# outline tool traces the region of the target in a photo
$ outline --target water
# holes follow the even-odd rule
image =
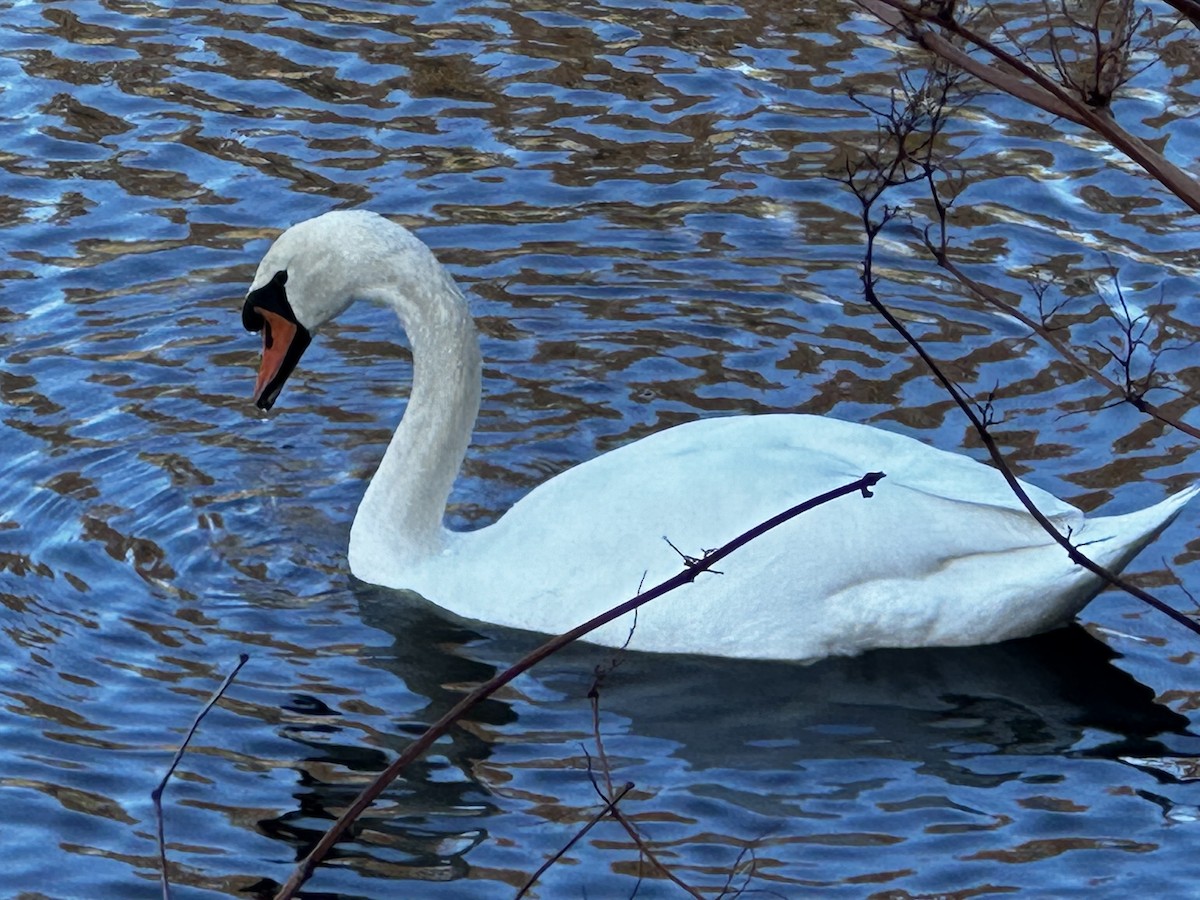
[[[453,624],[425,605],[350,580],[343,557],[352,511],[405,402],[408,366],[388,312],[359,307],[320,337],[269,419],[248,403],[259,348],[240,328],[240,298],[269,239],[287,224],[335,207],[369,206],[419,230],[472,295],[487,358],[484,408],[451,514],[460,526],[489,521],[549,474],[672,423],[708,414],[803,410],[877,424],[979,456],[963,419],[860,297],[861,232],[851,197],[829,175],[838,147],[873,128],[848,91],[884,96],[894,84],[898,48],[846,6],[436,3],[0,3],[0,260],[4,479],[0,481],[0,788],[8,812],[0,877],[6,897],[156,897],[159,864],[150,794],[199,708],[244,651],[252,659],[200,730],[165,798],[170,874],[177,898],[268,894],[359,787],[460,695],[532,646],[529,637]],[[1084,611],[1082,628],[997,648],[876,654],[803,666],[629,657],[603,680],[599,728],[614,782],[636,784],[621,806],[660,858],[696,889],[858,897],[1183,893],[1196,881],[1196,639],[1130,599],[1108,593]],[[1152,396],[1192,422],[1195,269],[1195,220],[1104,147],[1001,98],[983,97],[954,122],[948,139],[970,177],[953,238],[971,273],[1037,305],[1024,283],[1036,267],[1060,280],[1064,333],[1099,366],[1115,330],[1106,280],[1115,267],[1128,300],[1155,313],[1152,339],[1170,388]],[[476,711],[387,794],[310,885],[321,897],[508,897],[600,807],[589,775],[603,778],[587,692],[611,653],[583,646],[549,662]],[[1116,513],[1149,504],[1196,478],[1192,441],[1119,406],[1017,325],[956,291],[921,255],[915,220],[885,233],[881,290],[969,391],[998,389],[999,441],[1023,475],[1086,508]],[[540,897],[678,896],[614,822],[600,823],[538,882]],[[1187,167],[1198,145],[1192,71],[1155,65],[1139,76],[1117,115]],[[1175,605],[1194,607],[1174,581],[1199,585],[1193,508],[1130,569]]]

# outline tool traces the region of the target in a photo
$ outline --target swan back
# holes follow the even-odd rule
[[[846,497],[814,510],[753,541],[721,564],[721,575],[706,575],[640,610],[630,646],[642,650],[781,659],[809,659],[884,646],[918,646],[984,643],[1033,633],[1066,623],[1104,584],[1073,563],[1026,512],[997,471],[960,455],[940,451],[909,438],[861,425],[801,414],[708,419],[671,428],[582,464],[537,487],[489,529],[452,535],[441,553],[402,567],[367,570],[368,581],[407,587],[464,616],[541,632],[560,632],[680,571],[682,559],[663,539],[696,556],[800,501],[879,469],[888,473],[871,498]],[[1120,567],[1177,513],[1195,489],[1128,517],[1087,520],[1076,508],[1028,484],[1024,487],[1061,532],[1070,532],[1101,564]],[[596,642],[619,647],[630,635],[632,616],[594,635]]]

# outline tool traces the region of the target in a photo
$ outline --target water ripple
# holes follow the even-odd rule
[[[368,779],[430,721],[529,645],[525,637],[455,625],[417,600],[360,585],[345,570],[348,521],[406,400],[409,363],[387,311],[357,308],[321,334],[275,415],[264,419],[248,403],[258,346],[239,326],[239,300],[268,241],[290,223],[332,208],[367,205],[419,230],[471,294],[486,354],[484,407],[450,514],[458,525],[490,521],[549,474],[663,427],[705,415],[800,410],[871,422],[975,455],[980,451],[953,406],[860,297],[861,228],[850,196],[829,176],[875,126],[851,96],[886,98],[905,49],[856,11],[771,4],[436,2],[176,6],[129,0],[8,3],[0,30],[0,286],[0,416],[5,477],[0,480],[0,790],[12,807],[4,887],[120,899],[158,878],[150,793],[196,711],[243,651],[252,661],[200,731],[165,799],[173,882],[209,896],[265,892]],[[1092,604],[1082,628],[1002,648],[871,655],[801,667],[685,659],[626,659],[601,689],[601,733],[614,778],[637,784],[622,806],[660,856],[693,885],[864,896],[1021,891],[1033,896],[1140,888],[1171,896],[1198,874],[1189,833],[1197,806],[1192,642],[1118,596]],[[946,139],[969,183],[952,220],[956,259],[1036,316],[1029,278],[1053,278],[1054,324],[1099,367],[1114,339],[1113,271],[1132,305],[1153,312],[1165,407],[1187,418],[1200,380],[1188,307],[1199,265],[1192,219],[1103,144],[1001,97],[982,95],[955,118]],[[413,897],[493,898],[511,893],[595,811],[595,740],[587,691],[606,654],[578,647],[479,708],[386,796],[314,889],[346,896],[383,896],[387,877]],[[1010,319],[962,293],[925,259],[917,219],[888,229],[880,246],[881,291],[965,389],[983,396],[1000,385],[998,439],[1022,473],[1088,508],[1131,510],[1195,479],[1191,443],[1120,406]],[[1195,53],[1179,35],[1118,103],[1117,114],[1187,168],[1195,165]],[[625,896],[654,878],[623,831],[604,822],[540,886],[543,895]],[[1145,584],[1190,583],[1200,552],[1188,514],[1137,565]]]

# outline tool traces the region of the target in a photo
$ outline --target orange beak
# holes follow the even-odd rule
[[[254,403],[259,409],[267,410],[271,408],[282,389],[284,384],[311,341],[312,336],[308,329],[299,322],[288,300],[286,290],[287,270],[280,270],[264,285],[248,293],[242,308],[242,323],[248,332],[262,332],[263,338],[262,358],[254,390]]]
[[[264,410],[271,409],[288,377],[311,341],[311,335],[304,327],[280,314],[261,307],[254,307],[252,311],[258,315],[263,338],[262,358],[255,385],[253,398],[255,405]]]
[[[297,333],[297,326],[276,313],[259,309],[265,323],[262,330],[263,342],[262,357],[253,395],[254,403],[259,403],[266,387],[277,378],[283,368],[290,347]]]

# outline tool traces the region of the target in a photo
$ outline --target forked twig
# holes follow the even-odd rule
[[[658,856],[648,845],[638,830],[621,811],[614,806],[608,811],[614,819],[620,824],[637,847],[641,855],[652,863],[659,871],[665,877],[690,895],[700,900],[704,900],[704,895],[685,882],[660,860]],[[596,793],[604,800],[605,795],[593,776],[591,780]]]
[[[1149,593],[1097,564],[1078,549],[1069,534],[1063,535],[1034,503],[1015,476],[990,434],[987,421],[974,409],[960,388],[949,378],[916,338],[884,304],[875,292],[874,256],[876,241],[883,228],[902,212],[901,208],[881,202],[888,190],[925,177],[933,187],[933,177],[939,166],[934,150],[937,131],[945,122],[937,116],[928,118],[928,134],[916,143],[922,150],[916,157],[907,148],[908,132],[893,133],[885,128],[885,132],[894,145],[890,154],[883,153],[884,146],[862,155],[866,164],[856,167],[850,160],[845,161],[846,176],[840,179],[860,203],[859,216],[866,238],[861,277],[865,299],[910,346],[926,364],[936,379],[967,416],[1000,473],[1018,500],[1047,534],[1067,552],[1070,559],[1110,585],[1117,587],[1158,610],[1193,632],[1200,635],[1200,623],[1174,609]],[[908,110],[894,111],[884,116],[885,124],[901,119],[915,128],[923,123]],[[935,188],[932,192],[944,228],[945,208]],[[883,3],[903,7],[902,0],[857,0],[862,4]],[[883,207],[877,218],[872,214],[877,202]],[[938,248],[926,234],[926,240],[936,255]],[[942,249],[946,241],[943,229]]]
[[[1200,429],[1170,414],[1146,398],[1144,390],[1139,389],[1127,379],[1125,385],[1120,384],[1079,356],[1045,323],[1050,316],[1043,314],[1041,323],[1005,301],[990,287],[970,277],[950,259],[946,242],[935,244],[926,232],[924,239],[927,248],[939,266],[980,299],[1023,324],[1055,350],[1064,361],[1117,396],[1120,402],[1126,402],[1162,424],[1172,427],[1196,439],[1200,439]]]
[[[611,768],[601,733],[599,701],[600,688],[605,678],[621,662],[619,657],[613,660],[610,667],[603,669],[598,666],[595,679],[588,693],[591,702],[593,723],[593,735],[603,777],[607,788],[601,789],[591,765],[591,756],[588,756],[589,767],[588,774],[594,789],[601,799],[613,798],[613,786]],[[648,860],[669,879],[694,896],[702,897],[700,892],[688,885],[671,871],[650,848],[632,823],[617,810],[613,809],[611,814],[634,840],[642,857]]]
[[[540,662],[586,634],[691,581],[710,567],[763,534],[816,507],[854,493],[867,497],[872,496],[871,490],[885,475],[876,471],[796,505],[743,533],[685,568],[681,572],[633,598],[546,642],[503,672],[471,691],[432,725],[366,787],[322,837],[307,856],[301,861],[277,894],[275,900],[289,900],[310,876],[316,867],[358,817],[409,764],[420,756],[468,710]]]
[[[550,867],[560,859],[602,819],[610,813],[615,811],[615,807],[634,786],[634,782],[626,782],[618,792],[608,800],[603,808],[598,812],[557,852],[543,863],[541,867],[528,879],[515,896],[514,900],[520,900]]]

